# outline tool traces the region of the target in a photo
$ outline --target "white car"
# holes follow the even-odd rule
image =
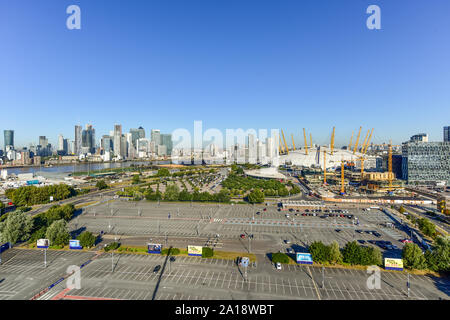
[[[281,267],[281,263],[276,263],[276,268],[277,270],[281,270],[282,268]]]

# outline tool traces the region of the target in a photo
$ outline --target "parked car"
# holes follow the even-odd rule
[[[357,240],[359,243],[364,244],[367,242],[364,240]]]
[[[267,208],[264,208],[263,211],[267,211]]]
[[[158,265],[154,267],[153,272],[153,273],[157,273],[161,268],[161,267],[162,266]]]
[[[276,268],[277,270],[281,270],[282,268],[281,267],[281,263],[277,262],[279,263],[276,263]]]
[[[283,241],[287,244],[290,244],[291,243],[290,240],[287,239]]]
[[[358,230],[360,229],[354,231],[356,231],[356,232],[361,234],[362,232],[363,234],[363,230]]]
[[[405,244],[408,243],[412,243],[414,242],[410,239],[405,238],[405,239],[398,240],[401,242]]]
[[[241,239],[245,239],[246,238],[245,234],[241,234],[240,237]]]
[[[287,248],[287,252],[290,254],[294,253],[293,252],[293,249],[289,248]]]
[[[341,233],[341,229],[335,229],[335,231],[339,233],[340,231]]]

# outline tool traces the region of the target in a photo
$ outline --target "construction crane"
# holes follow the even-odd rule
[[[331,155],[333,155],[334,145],[335,131],[335,127],[333,127],[333,130],[331,138]]]
[[[283,130],[281,128],[281,131],[283,138],[285,149],[286,153],[289,154],[289,150],[286,142]]]
[[[310,147],[312,150],[313,146],[312,139],[312,135],[310,132]]]
[[[327,183],[326,178],[327,171],[326,173],[326,150],[323,151],[324,157],[324,185],[328,184]]]
[[[389,188],[388,190],[390,194],[392,191],[392,154],[392,140],[390,140],[388,152],[388,173]]]
[[[344,172],[344,160],[341,160],[341,187],[340,194],[343,195],[345,194],[345,187],[344,183],[345,185]]]
[[[354,132],[353,130],[352,133],[349,145],[348,144],[348,149],[351,150],[352,143]]]
[[[291,135],[293,147],[294,152],[296,150],[294,138],[292,133]]]
[[[371,139],[374,129],[373,127],[372,129],[367,142],[365,148],[362,153],[365,154],[366,154],[368,147],[370,143]]]
[[[356,150],[359,143],[360,134],[362,129],[362,126],[360,126],[356,141],[354,146],[353,153],[354,155],[356,152]]]

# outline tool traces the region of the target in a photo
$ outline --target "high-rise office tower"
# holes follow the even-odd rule
[[[95,152],[95,129],[93,129],[92,125],[86,125],[86,129],[82,131],[81,153],[89,153],[94,154]]]
[[[58,147],[57,151],[61,151],[64,150],[64,139],[62,134],[61,133],[58,137]]]
[[[156,129],[152,129],[151,132],[151,141],[155,143],[155,146],[157,146],[161,144],[160,131],[161,130]]]
[[[160,134],[160,139],[161,143],[160,144],[165,146],[166,148],[166,153],[167,155],[171,155],[173,147],[172,139],[172,135],[170,134]]]
[[[116,156],[122,154],[121,149],[121,145],[122,145],[121,141],[122,133],[122,126],[120,125],[114,125],[113,143],[113,147],[114,153]]]
[[[73,153],[76,155],[80,155],[81,151],[82,137],[82,127],[78,125],[75,125],[75,129],[74,144],[74,148]]]
[[[445,126],[443,129],[444,136],[443,139],[444,142],[450,142],[450,126]]]
[[[135,149],[137,146],[137,140],[145,137],[145,131],[144,133],[142,127],[138,128],[140,129],[130,129],[131,139],[132,144],[134,147]]]
[[[13,149],[14,147],[14,130],[4,130],[4,144],[5,148],[4,148],[6,151],[6,147],[9,146]]]
[[[112,141],[112,137],[108,135],[103,135],[101,139],[101,148],[102,148],[104,152],[111,152],[113,145]]]

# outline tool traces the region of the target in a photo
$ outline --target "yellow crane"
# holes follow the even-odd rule
[[[352,133],[349,145],[348,144],[348,149],[351,150],[352,143],[354,132],[353,130]]]
[[[365,154],[366,154],[367,150],[371,140],[374,129],[373,127],[372,129],[367,142],[365,148],[362,153]]]
[[[294,152],[296,150],[294,138],[292,133],[291,135],[293,147]]]
[[[362,129],[362,126],[361,126],[358,133],[356,141],[354,146],[353,153],[354,155],[356,152],[356,150],[359,143],[360,134]]]
[[[326,150],[323,151],[324,157],[324,185],[328,184],[327,183],[326,178],[327,171],[326,173]]]
[[[306,135],[305,128],[303,128],[303,132],[305,145],[305,150],[307,156],[308,154],[308,147]]]
[[[283,138],[285,149],[286,153],[289,154],[289,150],[286,142],[283,130],[281,128],[281,131]]]
[[[333,130],[331,138],[331,155],[333,155],[334,145],[335,131],[335,127],[333,127]]]

